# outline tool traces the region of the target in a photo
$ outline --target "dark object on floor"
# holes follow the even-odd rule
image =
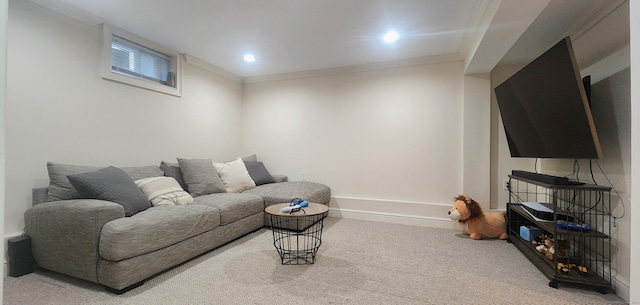
[[[17,277],[34,272],[34,262],[31,249],[31,237],[24,235],[7,240],[8,242],[9,266],[9,275],[13,277]]]

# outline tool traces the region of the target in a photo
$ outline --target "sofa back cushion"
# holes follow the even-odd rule
[[[164,172],[164,176],[174,178],[180,185],[184,191],[188,191],[188,187],[184,181],[181,170],[178,163],[172,162],[161,161],[159,168]]]
[[[82,197],[71,184],[66,176],[76,174],[96,171],[104,167],[88,166],[82,166],[48,162],[47,167],[50,181],[49,182],[48,197],[49,201],[76,199],[82,198]],[[122,167],[121,169],[134,180],[151,177],[163,176],[163,173],[158,166],[142,166],[138,167]]]

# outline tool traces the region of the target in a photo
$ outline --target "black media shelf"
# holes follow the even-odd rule
[[[556,185],[516,176],[510,175],[510,196],[507,206],[508,228],[508,240],[534,264],[546,277],[550,279],[549,286],[557,288],[560,283],[574,284],[584,288],[606,293],[611,286],[611,232],[610,193],[611,188],[592,184],[572,185]],[[562,241],[567,247],[562,251],[563,255],[555,255],[550,259],[536,249],[536,245],[520,236],[520,226],[533,227],[557,241]],[[553,210],[553,220],[543,220],[535,217],[523,207],[523,202],[534,202],[549,203]],[[568,215],[578,224],[586,224],[591,228],[587,231],[568,230],[557,225],[559,220]],[[568,269],[561,266],[573,266]]]

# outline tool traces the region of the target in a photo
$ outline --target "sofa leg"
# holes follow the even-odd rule
[[[112,293],[119,295],[127,292],[138,287],[142,286],[145,282],[146,281],[140,281],[140,282],[133,284],[122,289],[116,289],[106,286],[104,286],[106,290]]]

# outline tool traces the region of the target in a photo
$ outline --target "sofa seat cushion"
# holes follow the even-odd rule
[[[297,198],[301,198],[310,202],[325,204],[328,204],[331,196],[330,188],[325,185],[313,182],[303,181],[293,181],[260,185],[250,190],[245,191],[241,194],[250,194],[262,197],[264,200],[265,207],[278,203],[289,202],[293,199]]]
[[[217,193],[202,196],[194,197],[194,204],[208,206],[217,208],[220,212],[220,221],[221,225],[225,225],[248,216],[258,213],[264,210],[264,202],[262,198],[258,196],[249,194],[229,193]]]
[[[100,234],[99,251],[101,257],[107,260],[118,261],[148,253],[164,248],[213,229],[220,225],[220,211],[214,207],[201,205],[188,205],[184,206],[165,206],[153,207],[129,217],[112,220],[104,225]]]

